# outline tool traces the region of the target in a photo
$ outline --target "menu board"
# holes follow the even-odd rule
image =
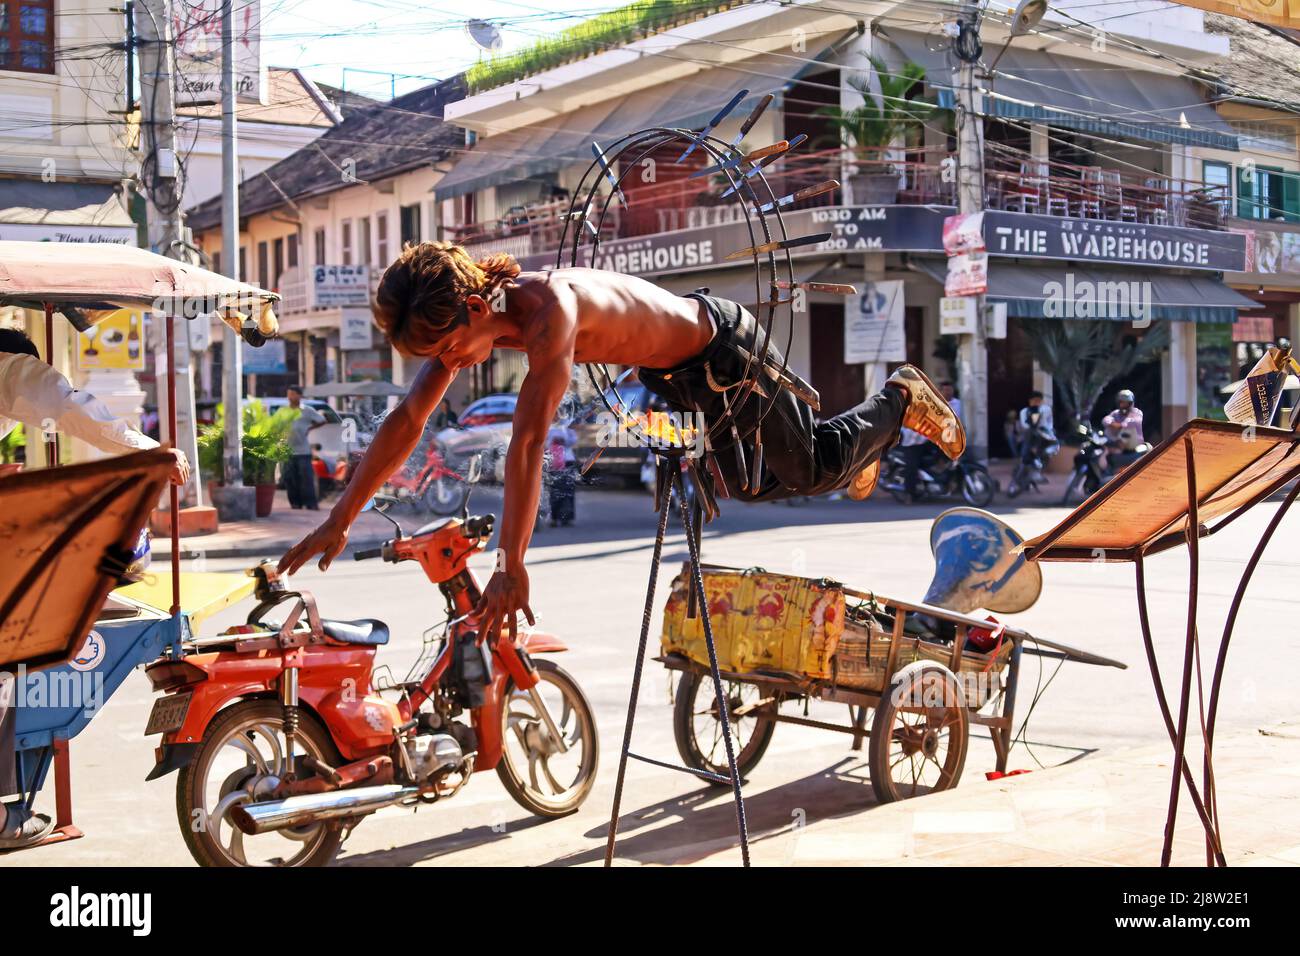
[[[1194,455],[1199,521],[1203,524],[1262,499],[1289,476],[1300,474],[1300,436],[1288,430],[1198,419],[1190,422],[1095,493],[1053,529],[1025,543],[1024,550],[1030,560],[1133,560],[1138,551],[1170,534],[1186,532],[1189,498],[1186,438],[1191,440]]]

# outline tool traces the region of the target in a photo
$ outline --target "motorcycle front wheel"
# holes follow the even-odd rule
[[[1086,471],[1078,468],[1071,476],[1064,493],[1061,503],[1066,506],[1072,506],[1084,500],[1097,490],[1099,486],[1095,479]]]
[[[593,711],[581,688],[567,672],[549,660],[534,660],[539,680],[534,690],[540,695],[566,747],[561,752],[530,692],[517,688],[512,679],[506,684],[502,709],[502,756],[495,769],[512,798],[528,811],[544,818],[558,818],[577,811],[594,785],[598,763],[598,741]]]
[[[962,477],[962,495],[965,501],[973,507],[984,508],[993,502],[994,494],[994,486],[991,476],[981,469],[971,468]]]
[[[337,823],[292,828],[254,836],[245,835],[229,818],[229,811],[237,805],[270,798],[269,793],[288,770],[283,724],[283,708],[277,700],[247,700],[223,710],[208,727],[198,750],[190,764],[181,770],[177,782],[177,814],[182,836],[195,861],[202,866],[221,867],[277,866],[294,867],[325,866],[333,860],[342,842],[342,829]],[[298,731],[295,737],[295,767],[299,777],[315,775],[301,764],[305,754],[336,767],[342,762],[326,729],[309,713],[301,711]]]

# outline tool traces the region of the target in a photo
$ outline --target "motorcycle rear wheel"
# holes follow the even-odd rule
[[[423,494],[423,503],[426,510],[435,515],[442,517],[454,515],[462,509],[469,492],[469,485],[453,477],[444,475],[430,481]]]
[[[178,776],[176,807],[182,837],[197,864],[210,867],[241,867],[261,865],[304,867],[328,865],[337,854],[342,842],[342,828],[336,824],[320,824],[251,837],[240,832],[226,815],[234,805],[254,801],[259,787],[266,787],[285,770],[283,739],[283,708],[278,701],[261,699],[243,701],[222,711],[207,727],[198,752]],[[328,733],[312,714],[301,710],[294,754],[308,754],[335,767],[342,761]],[[289,851],[296,846],[301,848],[287,858],[271,855],[280,850]],[[258,853],[250,854],[248,844],[256,844]],[[245,767],[239,768],[239,754],[244,754]],[[254,854],[260,862],[249,859]]]
[[[543,720],[527,691],[518,690],[512,678],[505,686],[501,711],[502,756],[495,769],[507,791],[518,804],[533,814],[546,818],[559,818],[576,812],[588,796],[595,781],[599,758],[599,748],[594,715],[590,704],[577,682],[564,670],[549,660],[533,660],[539,676],[538,690],[568,749],[564,754],[556,750]]]

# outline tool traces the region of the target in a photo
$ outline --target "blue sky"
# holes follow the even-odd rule
[[[596,0],[417,0],[263,0],[263,58],[268,65],[301,68],[313,79],[386,99],[395,84],[398,95],[464,69],[478,58],[479,52],[465,32],[464,23],[470,16],[492,20],[500,26],[506,51],[526,46],[542,36],[552,34],[586,17],[620,5],[616,2]]]

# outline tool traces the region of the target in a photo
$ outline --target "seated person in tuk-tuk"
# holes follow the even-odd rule
[[[89,393],[75,389],[62,374],[40,359],[36,345],[21,331],[5,328],[0,329],[0,439],[7,435],[22,423],[32,436],[53,430],[79,439],[103,451],[119,455],[158,447],[158,443],[111,413],[105,405]],[[0,799],[18,793],[19,787],[16,776],[14,695],[16,685],[10,674],[0,674]],[[20,848],[41,841],[53,825],[47,816],[30,813],[21,801],[0,805],[0,850]],[[182,451],[173,450],[176,459],[171,480],[181,486],[189,479],[189,465]]]

